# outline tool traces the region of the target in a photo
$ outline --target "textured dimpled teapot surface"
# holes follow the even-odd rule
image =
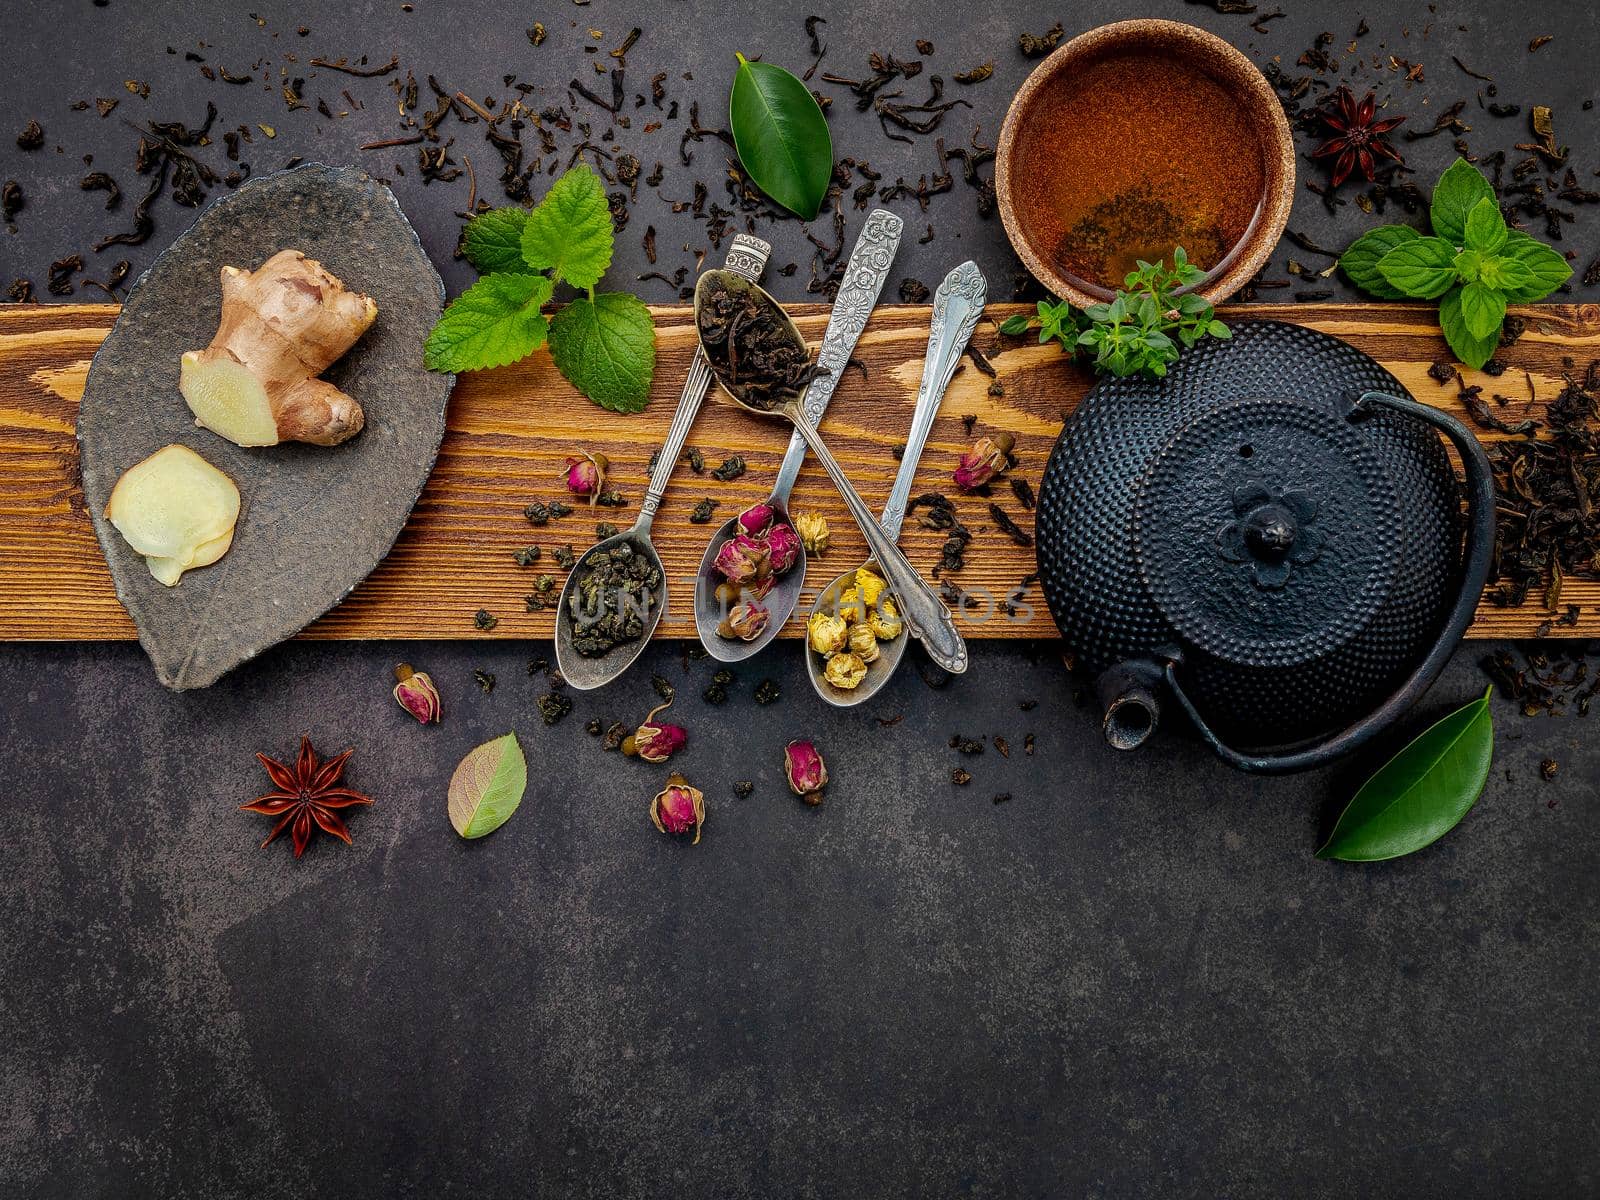
[[[1188,353],[1165,380],[1102,379],[1067,422],[1042,479],[1037,523],[1039,568],[1045,597],[1067,644],[1095,674],[1131,658],[1179,650],[1183,683],[1217,733],[1252,746],[1283,746],[1339,728],[1377,707],[1427,654],[1455,599],[1461,580],[1461,492],[1443,442],[1431,427],[1388,410],[1347,421],[1355,399],[1368,390],[1405,394],[1397,379],[1343,341],[1297,326],[1274,322],[1242,322],[1228,341],[1207,341]],[[1245,539],[1285,537],[1285,551],[1265,564],[1243,547]]]

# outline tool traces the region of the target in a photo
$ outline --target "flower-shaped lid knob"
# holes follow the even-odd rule
[[[1167,622],[1189,643],[1225,661],[1260,667],[1282,667],[1313,661],[1358,634],[1387,597],[1402,544],[1400,511],[1393,487],[1371,445],[1346,420],[1328,410],[1281,399],[1252,399],[1217,406],[1176,430],[1158,453],[1141,483],[1135,514],[1136,553],[1145,585]]]

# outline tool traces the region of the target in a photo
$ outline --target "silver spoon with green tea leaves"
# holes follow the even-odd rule
[[[761,619],[748,630],[735,630],[732,609],[744,596],[745,588],[729,583],[717,568],[718,556],[742,529],[745,513],[728,520],[712,535],[702,559],[695,583],[695,619],[701,642],[712,658],[731,663],[745,660],[766,647],[788,621],[797,606],[806,573],[807,554],[797,538],[791,539],[794,559],[781,575],[769,576],[756,613]],[[801,401],[805,412],[814,426],[826,408],[876,304],[898,248],[903,226],[901,218],[881,208],[870,212],[849,258],[817,356],[820,374],[809,384]],[[808,450],[804,438],[794,433],[769,496],[745,512],[765,515],[769,524],[793,527],[787,503]]]
[[[881,597],[863,594],[861,574],[876,578],[879,567],[874,559],[841,575],[819,591],[809,616],[806,655],[809,679],[819,696],[836,707],[851,707],[865,702],[887,684],[905,654],[907,636],[878,637],[884,629]],[[986,300],[986,281],[974,262],[965,262],[949,272],[936,291],[922,376],[902,458],[879,524],[886,538],[897,541],[911,495],[919,459],[945,393],[983,311]],[[828,677],[830,661],[815,651],[809,636],[813,619],[820,615],[845,622],[847,641],[838,654],[855,656],[833,664],[846,666],[840,677],[854,680],[853,686],[841,686]]]
[[[667,578],[651,539],[651,525],[713,376],[704,353],[697,349],[634,526],[593,545],[570,569],[557,608],[554,639],[558,669],[570,688],[591,691],[619,677],[644,651],[667,605]],[[755,285],[772,250],[769,243],[747,234],[737,234],[728,248],[724,268],[714,273]]]
[[[721,389],[739,406],[758,416],[786,419],[798,430],[837,488],[864,537],[897,604],[905,632],[923,642],[932,661],[950,673],[964,673],[969,663],[968,651],[951,614],[932,587],[924,581],[882,529],[805,414],[800,398],[817,371],[801,334],[783,308],[756,283],[723,269],[702,274],[695,291],[695,321],[704,354]]]

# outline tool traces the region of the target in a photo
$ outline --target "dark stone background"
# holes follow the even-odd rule
[[[1400,733],[1339,770],[1278,781],[1238,776],[1170,729],[1148,753],[1120,758],[1103,747],[1051,645],[980,648],[969,676],[936,692],[909,670],[865,713],[833,714],[813,701],[794,645],[744,670],[723,708],[700,701],[711,668],[668,646],[552,730],[537,721],[536,643],[289,644],[202,693],[166,694],[135,645],[7,646],[0,654],[6,820],[0,870],[0,1190],[15,1196],[783,1195],[1579,1195],[1600,1188],[1596,1023],[1595,746],[1582,719],[1523,719],[1497,698],[1498,760],[1486,794],[1456,833],[1415,858],[1365,868],[1316,862],[1310,854],[1357,780],[1407,737],[1484,685],[1469,645]],[[629,59],[630,94],[660,69],[717,124],[735,48],[804,66],[803,10],[756,4],[283,4],[71,2],[7,11],[0,97],[0,177],[21,180],[29,206],[0,241],[0,283],[28,275],[130,220],[133,136],[121,118],[197,121],[214,97],[221,129],[264,120],[279,134],[246,153],[260,172],[297,155],[407,169],[395,189],[455,291],[467,274],[449,259],[466,183],[420,187],[408,151],[361,154],[357,145],[395,132],[384,82],[305,72],[309,100],[349,88],[367,107],[344,120],[293,111],[259,81],[286,53],[388,57],[480,96],[513,71],[560,103],[591,25],[614,47],[635,21],[650,25]],[[1425,65],[1422,84],[1363,69],[1417,129],[1476,84],[1449,60],[1498,77],[1501,101],[1551,103],[1583,184],[1597,164],[1597,113],[1582,111],[1599,42],[1587,4],[1305,5],[1263,27],[1192,4],[954,5],[905,1],[825,9],[829,69],[853,75],[873,48],[909,57],[925,35],[945,75],[993,55],[998,69],[948,129],[992,133],[1025,69],[1013,38],[1062,18],[1069,31],[1149,10],[1198,22],[1287,67],[1323,28],[1342,56],[1363,12],[1372,29],[1353,58],[1388,52]],[[356,846],[257,850],[266,819],[235,811],[266,782],[251,752],[289,755],[303,729],[326,751],[358,747],[349,776],[379,802],[352,818]],[[590,716],[637,720],[652,703],[652,669],[683,685],[691,745],[680,766],[708,792],[709,824],[696,849],[655,835],[644,813],[665,771],[602,754],[583,729]],[[521,813],[488,840],[463,844],[445,823],[443,788],[461,753],[512,727],[528,749],[533,781]],[[933,204],[934,242],[903,249],[900,267],[927,280],[973,254],[1004,296],[1017,265],[961,184]],[[644,270],[638,234],[655,223],[668,272],[705,245],[704,230],[642,193],[612,278]],[[833,116],[838,153],[869,157],[888,178],[929,169],[931,146],[892,143],[841,99]],[[799,734],[818,738],[836,781],[821,809],[804,809],[783,788],[780,745]],[[419,729],[388,698],[388,669],[402,656],[434,672],[446,696],[445,725]],[[1347,242],[1369,219],[1303,192],[1292,226],[1325,243]],[[673,166],[679,120],[648,142],[637,121],[623,144],[668,163],[669,196],[721,160],[708,142],[691,173]],[[124,253],[140,270],[193,216],[163,199],[150,243],[89,258],[94,278]],[[801,271],[776,290],[800,300],[808,247],[794,222],[760,228]],[[76,187],[88,153],[128,194],[115,214]],[[1497,120],[1468,111],[1480,152],[1527,140],[1523,119]],[[960,759],[944,745],[952,731],[1009,738],[1013,756]],[[1452,155],[1448,137],[1405,146],[1425,186]],[[1581,271],[1597,250],[1594,215],[1582,210],[1566,236]],[[188,49],[258,80],[238,88],[202,80]],[[32,116],[46,126],[46,148],[25,155],[9,139]],[[68,106],[99,95],[122,98],[108,120]],[[785,698],[759,709],[750,693],[770,673]],[[478,132],[458,129],[458,144],[487,172]],[[536,51],[522,32],[536,18],[551,32]],[[491,696],[472,685],[473,667],[497,674]]]

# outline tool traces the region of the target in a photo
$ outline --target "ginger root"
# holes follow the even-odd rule
[[[167,587],[175,586],[185,571],[217,562],[229,549],[240,509],[240,493],[230,477],[186,447],[173,443],[125,471],[111,492],[104,514],[134,550],[145,556],[152,575]]]
[[[242,446],[266,446],[289,440],[332,446],[357,434],[365,423],[358,401],[317,377],[345,353],[373,323],[378,307],[370,297],[348,290],[318,262],[293,249],[278,252],[253,272],[230,266],[221,270],[222,303],[219,329],[208,348],[183,354],[179,387],[199,424]]]

